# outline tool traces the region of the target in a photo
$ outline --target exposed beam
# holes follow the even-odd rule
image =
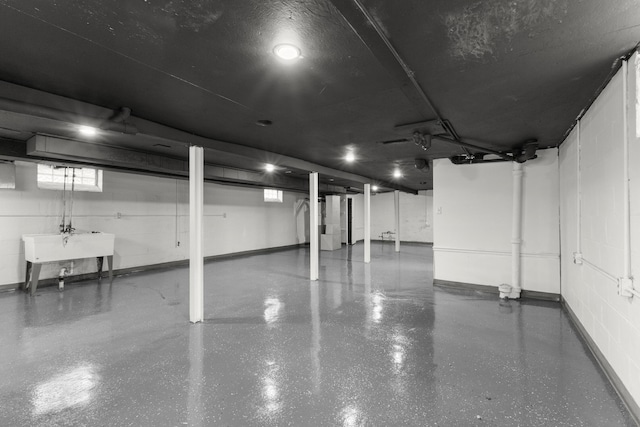
[[[4,82],[0,82],[0,87],[3,92],[11,93],[16,99],[4,98],[0,98],[0,115],[2,123],[21,123],[15,132],[51,134],[64,138],[74,138],[71,134],[58,134],[54,129],[63,129],[67,133],[75,129],[77,125],[88,122],[102,128],[110,140],[111,136],[125,137],[132,141],[167,143],[187,148],[194,145],[203,147],[205,151],[214,155],[219,152],[224,158],[234,160],[236,164],[248,163],[246,160],[266,162],[307,172],[316,171],[322,176],[328,176],[339,180],[352,182],[352,187],[362,187],[365,183],[372,182],[372,178],[348,172],[296,158],[235,143],[208,138],[132,116],[127,117],[126,124],[113,122],[108,119],[114,115],[113,110]],[[380,185],[405,192],[416,194],[416,190],[394,182],[384,181]],[[34,105],[21,102],[17,99],[43,99],[42,105]]]
[[[11,160],[20,160],[31,161],[45,159],[49,161],[54,160],[59,163],[81,164],[108,168],[130,172],[188,179],[188,161],[151,153],[146,153],[128,149],[98,144],[93,144],[41,135],[36,135],[25,143],[19,141],[5,140],[0,140],[0,158]],[[204,175],[206,181],[263,187],[267,186],[296,191],[306,192],[308,184],[306,179],[290,177],[277,174],[268,175],[253,171],[241,170],[217,165],[205,164]],[[318,187],[322,193],[345,193],[345,188],[336,185],[322,184]]]

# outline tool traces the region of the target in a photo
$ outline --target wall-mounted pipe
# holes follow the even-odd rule
[[[629,102],[628,91],[628,60],[624,59],[622,63],[623,116],[622,124],[623,128],[623,275],[618,280],[618,292],[620,296],[627,297],[640,296],[640,292],[635,290],[633,284],[633,279],[631,273],[631,230],[630,207],[629,154],[628,106]]]
[[[456,140],[444,137],[439,135],[432,136],[432,139],[436,139],[445,142],[476,150],[482,153],[494,154],[498,156],[506,161],[513,161],[514,157],[506,153],[468,143],[461,140]]]
[[[84,117],[72,112],[57,109],[39,105],[29,104],[19,101],[4,98],[0,98],[0,110],[42,118],[80,125],[90,125],[105,130],[129,134],[137,134],[138,130],[134,125],[125,123],[91,117]],[[117,111],[113,117],[124,121],[127,116],[126,113],[127,107]]]
[[[577,138],[577,158],[576,162],[577,168],[577,181],[576,188],[577,202],[576,239],[576,251],[573,255],[575,264],[580,265],[583,263],[582,254],[581,238],[582,234],[581,230],[582,224],[582,181],[581,177],[582,171],[582,158],[581,123],[581,119],[578,119],[576,128]]]
[[[449,159],[453,164],[458,165],[470,164],[489,163],[513,161],[513,159],[509,159],[509,160],[501,158],[486,159],[484,158],[485,154],[483,153],[478,153],[470,156],[466,155],[458,155],[450,157]]]
[[[513,162],[513,196],[512,219],[512,268],[511,289],[507,297],[514,299],[520,298],[521,290],[521,270],[522,220],[522,204],[523,188],[522,184],[523,178],[523,164],[518,162]]]

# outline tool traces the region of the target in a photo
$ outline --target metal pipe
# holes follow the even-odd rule
[[[581,156],[581,119],[578,119],[577,124],[577,192],[577,206],[576,235],[576,251],[574,254],[574,264],[582,264],[581,236],[582,218],[582,188],[581,171],[582,167]]]
[[[624,60],[622,64],[622,71],[623,111],[623,118],[622,122],[623,132],[623,275],[618,280],[618,294],[623,297],[631,298],[640,296],[640,292],[634,289],[633,279],[631,273],[631,227],[630,210],[629,155],[629,150],[628,107],[629,102],[628,91],[628,60]]]
[[[81,125],[90,125],[100,129],[128,134],[137,134],[138,130],[134,125],[91,117],[83,117],[71,112],[39,105],[29,104],[19,101],[4,98],[0,98],[0,110],[8,111],[19,114],[34,116],[42,118]],[[119,118],[126,117],[121,109],[114,117]]]
[[[509,298],[519,298],[521,291],[521,247],[522,241],[521,237],[522,223],[522,191],[523,169],[523,163],[513,162],[513,196],[512,219],[512,275],[511,284],[512,288],[510,293]]]
[[[479,146],[458,140],[455,140],[437,135],[432,137],[434,139],[442,140],[442,141],[461,146],[477,150],[486,153],[494,154],[500,157],[505,160],[509,161],[513,161],[514,157],[508,154],[495,150]]]
[[[623,203],[623,252],[624,256],[623,265],[623,276],[626,280],[631,278],[631,247],[630,224],[630,210],[629,159],[628,113],[628,87],[627,83],[628,75],[628,61],[624,60],[622,64],[623,110]]]

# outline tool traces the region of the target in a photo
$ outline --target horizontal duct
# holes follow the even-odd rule
[[[187,178],[189,173],[189,161],[160,155],[122,148],[98,144],[91,144],[43,135],[37,135],[26,141],[26,150],[24,154],[24,160],[33,161],[34,157],[55,160],[59,163],[69,162],[90,165],[97,167],[110,167],[119,170],[164,176]],[[308,192],[308,181],[304,179],[274,175],[268,175],[258,172],[243,170],[215,165],[205,164],[204,171],[204,178],[208,181],[256,187],[273,187],[304,192]],[[0,154],[12,159],[21,158],[19,143],[7,144],[6,149],[0,150]],[[324,193],[346,193],[345,187],[323,184],[320,189]],[[3,142],[0,146],[5,147]]]

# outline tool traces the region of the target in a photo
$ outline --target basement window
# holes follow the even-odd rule
[[[96,192],[102,192],[102,170],[93,168],[80,168],[59,166],[42,164],[38,164],[37,169],[37,186],[41,189],[66,190]]]
[[[267,202],[273,202],[282,203],[283,201],[283,192],[282,190],[270,189],[264,189],[264,201]]]

